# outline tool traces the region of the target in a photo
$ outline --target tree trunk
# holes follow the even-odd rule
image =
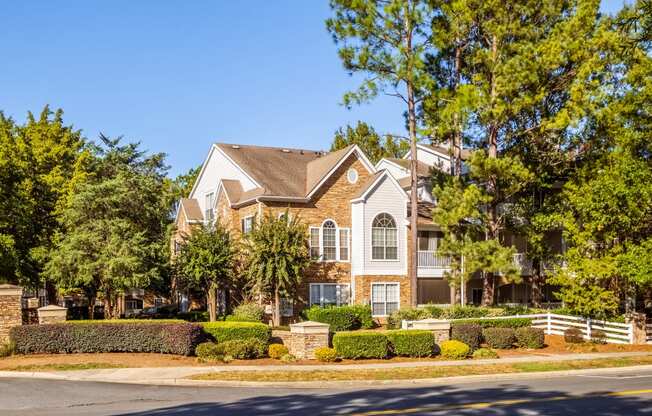
[[[451,164],[451,168],[453,171],[454,176],[459,177],[461,174],[461,159],[462,137],[461,119],[457,110],[454,114],[454,123],[453,148],[453,160]],[[462,48],[459,44],[459,39],[455,51],[455,65],[454,70],[455,84],[454,89],[456,93],[460,82],[461,64],[461,52]]]
[[[488,307],[494,305],[494,274],[487,272],[483,272],[483,283],[482,302],[482,306]]]
[[[217,319],[217,287],[211,285],[207,292],[207,303],[209,314],[209,320],[214,323]]]
[[[276,288],[274,294],[274,306],[273,323],[275,327],[279,327],[281,325],[280,308],[280,298],[278,288]]]
[[[541,270],[541,262],[538,260],[533,260],[533,275],[531,281],[531,299],[533,307],[540,308],[542,303],[543,295],[543,282]]]
[[[417,248],[418,242],[417,228],[418,220],[418,197],[417,152],[416,120],[415,97],[412,82],[407,80],[408,122],[410,140],[410,150],[411,154],[410,163],[411,184],[410,189],[410,251],[409,261],[410,295],[410,300],[412,308],[417,306],[417,278],[418,256]],[[411,36],[407,37],[408,51],[411,51]]]
[[[87,295],[88,303],[89,301],[88,310],[88,316],[90,320],[96,319],[95,318],[94,309],[95,307],[96,297],[93,293],[93,295]]]

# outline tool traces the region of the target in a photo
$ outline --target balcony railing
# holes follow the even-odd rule
[[[418,250],[418,267],[421,268],[442,269],[449,268],[451,260],[450,257],[437,255],[436,251],[424,251]]]

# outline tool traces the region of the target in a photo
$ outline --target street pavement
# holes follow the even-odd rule
[[[573,415],[652,415],[652,368],[642,368],[609,369],[563,375],[531,374],[527,377],[502,378],[498,380],[489,376],[481,380],[411,385],[404,382],[379,386],[346,386],[342,388],[303,388],[299,382],[295,388],[239,387],[198,387],[142,385],[21,378],[0,378],[0,415],[127,415],[131,416],[150,415],[328,415],[347,414],[370,415]]]

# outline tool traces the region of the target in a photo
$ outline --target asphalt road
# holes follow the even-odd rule
[[[536,376],[527,379],[473,382],[445,385],[405,385],[335,389],[275,388],[173,387],[25,379],[0,379],[0,415],[150,415],[332,415],[336,414],[433,415],[646,415],[652,414],[652,371],[643,369],[549,378]]]

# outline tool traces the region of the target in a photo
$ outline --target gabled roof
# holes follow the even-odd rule
[[[409,159],[393,158],[384,158],[380,161],[385,160],[396,165],[409,172],[410,168],[410,164],[411,160]],[[426,177],[430,176],[431,167],[427,164],[418,160],[417,161],[417,175],[422,177]]]
[[[403,197],[407,200],[408,196],[404,189],[400,185],[394,177],[386,170],[382,170],[377,172],[365,181],[358,192],[351,200],[351,202],[360,202],[364,201],[367,197],[375,188],[382,180],[389,180],[400,193],[402,197]]]
[[[439,145],[434,145],[424,144],[418,143],[417,147],[431,152],[435,152],[446,157],[450,158],[451,150],[447,147]],[[461,149],[461,159],[466,160],[470,155],[470,151],[467,149]],[[403,159],[407,159],[410,155],[410,151],[407,151]]]
[[[187,222],[199,221],[203,221],[203,215],[196,199],[182,198],[180,202],[179,210],[183,212]]]

